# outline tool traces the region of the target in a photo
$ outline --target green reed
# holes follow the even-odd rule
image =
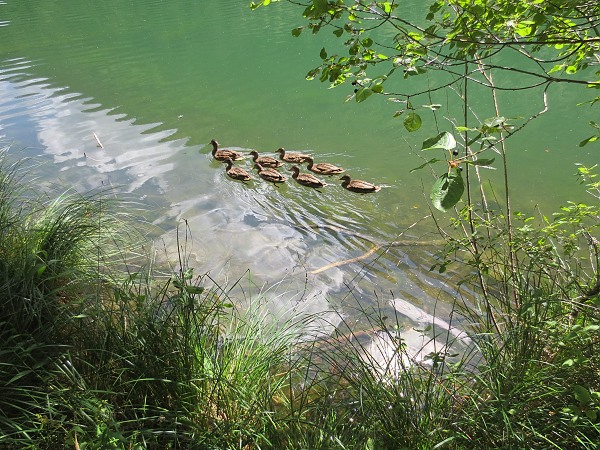
[[[486,259],[450,261],[454,251],[441,254],[441,265],[458,264],[486,272],[486,295],[473,289],[477,281],[464,276],[458,279],[456,302],[451,315],[461,324],[433,323],[421,330],[406,330],[405,319],[384,301],[371,310],[357,302],[357,312],[368,319],[370,334],[354,329],[341,315],[331,336],[317,333],[321,318],[288,314],[275,316],[264,299],[273,292],[253,294],[242,309],[227,295],[234,286],[219,286],[207,275],[195,275],[186,255],[188,232],[178,242],[179,256],[176,266],[163,268],[147,254],[128,249],[142,248],[143,237],[125,232],[135,205],[115,202],[104,192],[86,194],[62,193],[53,200],[33,195],[19,165],[7,165],[4,154],[0,161],[0,448],[140,449],[145,448],[249,449],[258,448],[304,449],[555,448],[596,448],[599,434],[598,283],[597,207],[572,203],[539,226],[531,226],[533,219],[521,217],[510,244],[517,263],[507,261],[505,234],[485,234],[480,244]],[[423,337],[416,349],[407,344],[408,331]],[[480,227],[499,229],[497,224],[480,223]]]

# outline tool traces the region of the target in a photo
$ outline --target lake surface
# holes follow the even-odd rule
[[[111,185],[148,208],[158,244],[176,265],[175,227],[191,236],[187,251],[197,274],[207,273],[222,286],[237,286],[230,294],[240,302],[264,296],[278,310],[321,314],[324,328],[335,328],[341,319],[328,311],[339,309],[348,321],[373,306],[392,308],[391,299],[405,299],[425,314],[447,317],[454,289],[443,278],[429,273],[438,239],[429,220],[428,191],[433,181],[429,171],[409,172],[424,161],[419,151],[423,139],[438,134],[429,115],[422,130],[409,135],[393,114],[398,105],[375,97],[364,103],[344,102],[353,86],[330,89],[324,83],[305,81],[304,75],[318,64],[323,35],[292,37],[290,31],[299,24],[299,10],[284,4],[251,12],[247,0],[158,1],[86,0],[0,0],[0,139],[20,153],[47,162],[39,167],[39,185],[75,186],[80,192]],[[581,191],[574,177],[576,161],[590,165],[597,162],[597,147],[578,148],[577,143],[591,133],[584,126],[591,117],[589,108],[574,108],[582,93],[565,87],[551,110],[508,143],[515,207],[530,210],[537,205],[548,212]],[[215,137],[223,146],[271,153],[278,148],[313,153],[318,160],[343,166],[353,176],[383,185],[381,193],[360,196],[342,189],[335,177],[320,193],[291,182],[279,187],[256,180],[244,185],[226,178],[222,164],[211,159],[209,141]],[[539,98],[525,98],[521,94],[501,99],[505,117],[532,114],[540,105]],[[406,2],[406,14],[421,14],[418,1]],[[407,313],[407,330],[419,322],[419,313]],[[449,123],[443,121],[444,107],[439,115],[443,129],[452,130]],[[452,93],[440,93],[445,106]],[[383,247],[367,255],[376,244]],[[104,146],[99,149],[94,133]],[[327,45],[337,42],[330,35]]]

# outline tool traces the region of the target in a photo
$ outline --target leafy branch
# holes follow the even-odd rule
[[[524,91],[542,88],[544,109],[518,125],[512,125],[498,114],[474,127],[456,127],[457,131],[464,134],[465,155],[458,159],[452,153],[448,159],[448,171],[437,180],[431,193],[435,206],[444,211],[457,203],[465,186],[460,173],[461,166],[489,167],[495,159],[478,157],[486,148],[501,153],[496,147],[548,109],[547,93],[550,85],[561,83],[600,90],[600,3],[594,1],[566,0],[559,2],[548,0],[435,0],[423,5],[426,16],[418,20],[410,19],[403,3],[396,1],[357,0],[353,2],[338,0],[264,0],[251,4],[252,9],[283,1],[301,6],[306,24],[292,29],[292,35],[298,37],[306,30],[316,34],[328,29],[338,38],[342,38],[346,52],[334,53],[324,48],[320,51],[321,64],[306,74],[309,80],[317,78],[336,87],[351,81],[354,90],[346,99],[361,102],[379,94],[405,106],[393,115],[402,118],[406,131],[413,132],[422,128],[423,120],[415,104],[418,97],[448,88],[459,88],[470,83],[489,89],[495,97],[497,91]],[[423,149],[440,148],[451,152],[447,135],[431,137],[434,147],[425,144]],[[491,79],[492,72],[518,75],[501,84]],[[430,72],[439,72],[446,75],[428,79],[427,87],[423,89],[417,80]],[[599,126],[590,122],[596,133],[581,141],[582,146],[600,139]],[[430,102],[420,107],[434,111],[441,106]],[[384,73],[370,75],[376,69],[384,68]],[[596,97],[588,102],[592,107],[600,97]],[[440,162],[439,158],[431,158],[428,163]],[[477,144],[480,150],[472,151],[471,147]]]

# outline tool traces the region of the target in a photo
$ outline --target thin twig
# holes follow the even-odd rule
[[[104,149],[104,147],[100,140],[98,136],[94,131],[93,134],[93,135],[97,143],[97,147]]]

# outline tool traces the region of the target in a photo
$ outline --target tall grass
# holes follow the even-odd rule
[[[2,428],[0,443],[21,448],[36,441],[36,436],[45,436],[50,423],[62,422],[59,392],[54,384],[56,365],[76,339],[77,318],[90,302],[96,301],[99,276],[98,249],[112,239],[116,221],[104,213],[108,200],[99,194],[84,196],[75,193],[64,193],[55,200],[49,201],[31,196],[31,185],[23,178],[28,161],[8,165],[5,150],[0,155],[0,376],[0,421]],[[102,251],[103,256],[110,257],[108,251]]]
[[[19,166],[2,167],[0,268],[2,272],[0,342],[0,447],[11,448],[268,448],[280,418],[276,411],[283,399],[289,372],[299,363],[291,354],[305,325],[291,319],[283,323],[268,315],[257,297],[249,309],[238,310],[219,287],[203,276],[197,277],[181,257],[180,266],[167,277],[155,271],[151,259],[136,267],[128,264],[115,237],[121,234],[118,208],[101,193],[87,195],[63,194],[50,202],[18,196]]]
[[[65,193],[50,201],[32,196],[19,165],[8,165],[2,155],[0,169],[0,449],[78,449],[348,449],[597,448],[600,441],[600,385],[598,286],[598,208],[572,203],[541,227],[529,226],[533,220],[524,216],[509,245],[500,233],[480,243],[485,259],[471,260],[463,254],[458,262],[480,272],[487,266],[485,291],[475,291],[479,279],[457,279],[457,297],[451,317],[460,317],[461,333],[452,321],[424,323],[420,329],[408,328],[397,299],[391,298],[370,310],[357,302],[360,314],[367,318],[369,331],[355,330],[340,313],[331,336],[308,332],[321,326],[324,317],[274,316],[261,293],[252,295],[243,309],[206,275],[195,275],[180,245],[179,265],[159,271],[151,257],[129,251],[138,238],[125,233],[119,205],[100,192],[84,195]],[[510,245],[517,259],[510,269],[505,248]],[[449,254],[443,254],[439,264],[449,265]]]
[[[464,386],[460,442],[464,445],[494,445],[499,448],[597,448],[600,441],[600,392],[600,360],[597,355],[600,324],[600,303],[598,297],[599,276],[597,235],[600,216],[598,207],[581,204],[566,205],[551,220],[543,216],[537,218],[516,214],[512,242],[503,241],[506,236],[499,234],[487,251],[487,261],[469,261],[480,272],[487,266],[489,290],[481,295],[482,308],[491,313],[477,316],[472,308],[461,308],[473,325],[472,333],[483,363],[470,374],[474,380]],[[511,270],[508,247],[513,254],[515,262]]]

